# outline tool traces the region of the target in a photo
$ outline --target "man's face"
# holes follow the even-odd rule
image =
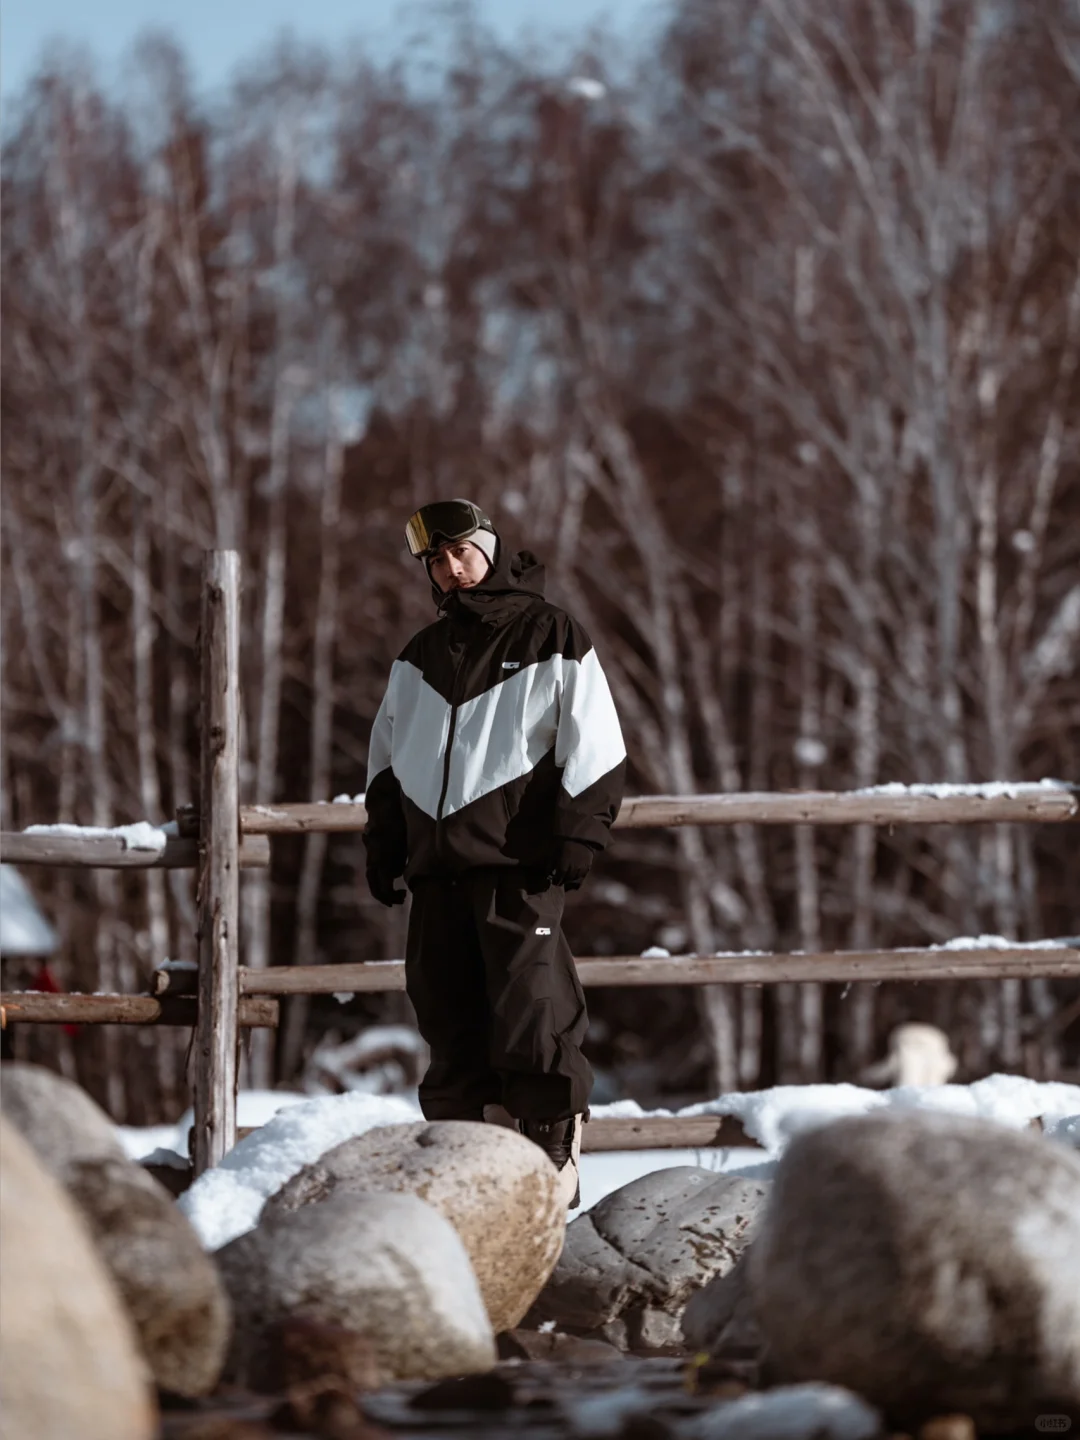
[[[485,578],[489,569],[488,557],[476,546],[465,540],[445,544],[439,547],[429,564],[430,577],[443,593],[458,588],[470,588]]]

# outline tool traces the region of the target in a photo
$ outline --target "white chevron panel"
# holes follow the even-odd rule
[[[579,795],[625,759],[626,751],[617,714],[608,684],[595,650],[591,648],[580,662],[564,661],[564,684],[556,745],[556,765],[563,769],[562,787],[572,799]]]
[[[388,705],[392,727],[392,767],[404,794],[420,809],[432,818],[436,817],[442,781],[443,760],[449,731],[450,707],[440,694],[425,681],[419,669],[406,661],[395,661],[388,689]]]
[[[523,669],[459,708],[451,758],[449,783],[443,812],[446,817],[494,790],[529,773],[555,744],[563,670],[568,662],[560,654]]]

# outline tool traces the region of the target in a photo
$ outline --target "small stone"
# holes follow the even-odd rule
[[[657,1308],[645,1307],[630,1314],[630,1341],[632,1350],[673,1355],[686,1354],[679,1318]]]
[[[973,1419],[970,1415],[955,1414],[936,1417],[924,1423],[919,1429],[918,1440],[977,1440],[977,1430]]]
[[[364,1336],[343,1327],[300,1316],[289,1316],[270,1325],[265,1332],[263,1347],[250,1380],[253,1389],[262,1393],[281,1393],[293,1387],[328,1380],[340,1381],[353,1390],[371,1390],[379,1384],[379,1370],[373,1346]]]
[[[428,1411],[505,1411],[514,1404],[515,1390],[511,1381],[504,1374],[492,1373],[447,1379],[418,1392],[411,1400],[412,1408]]]
[[[338,1379],[326,1377],[319,1381],[291,1387],[284,1401],[274,1413],[273,1420],[277,1430],[296,1430],[319,1440],[373,1440],[382,1433],[372,1428],[363,1415],[354,1395],[346,1384]]]

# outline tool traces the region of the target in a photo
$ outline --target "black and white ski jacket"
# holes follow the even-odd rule
[[[416,634],[395,662],[371,735],[366,801],[368,816],[364,837],[370,862],[406,878],[492,866],[549,867],[561,839],[579,840],[599,852],[606,844],[623,795],[626,751],[608,684],[588,635],[572,617],[543,599],[544,570],[528,551],[499,563],[478,586],[437,596],[441,618]]]

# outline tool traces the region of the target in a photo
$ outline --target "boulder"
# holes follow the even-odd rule
[[[677,1320],[689,1296],[712,1279],[732,1270],[753,1233],[768,1195],[768,1184],[687,1165],[653,1172],[613,1192],[568,1227],[564,1249],[552,1276],[533,1307],[532,1320],[553,1320],[561,1327],[584,1331],[599,1330],[624,1316],[630,1323],[631,1344],[637,1348],[669,1349],[678,1339]]]
[[[523,1136],[500,1125],[449,1121],[382,1126],[341,1144],[298,1173],[265,1205],[265,1217],[289,1212],[332,1195],[388,1191],[416,1194],[449,1220],[462,1239],[496,1333],[516,1327],[552,1273],[565,1236],[565,1204],[559,1204],[558,1174],[542,1151]]]
[[[0,1440],[148,1440],[158,1432],[146,1367],[124,1308],[75,1206],[18,1132],[0,1117],[0,1331],[4,1337],[0,1361]]]
[[[77,1085],[41,1066],[19,1062],[7,1062],[3,1069],[3,1083],[0,1087],[0,1113],[20,1131],[46,1166],[61,1179],[66,1165],[72,1161],[125,1158],[125,1152],[111,1120],[89,1095]]]
[[[78,1205],[126,1305],[158,1387],[184,1397],[207,1395],[215,1386],[225,1363],[231,1325],[228,1300],[214,1261],[204,1252],[192,1227],[163,1187],[139,1166],[124,1158],[74,1162],[66,1170],[67,1191]]]
[[[682,1314],[681,1326],[684,1343],[691,1350],[716,1356],[735,1354],[743,1356],[756,1356],[762,1348],[760,1329],[754,1316],[748,1278],[749,1258],[753,1247],[748,1247],[732,1271],[715,1277],[690,1297]]]
[[[17,1064],[3,1067],[2,1109],[75,1201],[126,1305],[157,1385],[188,1398],[206,1394],[214,1387],[224,1364],[230,1321],[227,1299],[213,1260],[206,1255],[194,1230],[169,1193],[139,1165],[127,1158],[107,1116],[79,1087],[41,1067]]]
[[[769,1210],[748,1262],[754,1311],[769,1348],[769,1363],[781,1380],[821,1380],[850,1387],[905,1426],[940,1413],[968,1413],[981,1430],[1023,1428],[1037,1415],[1080,1411],[1080,1158],[1030,1132],[1020,1132],[968,1117],[919,1111],[849,1118],[795,1138],[779,1164]]]
[[[415,1195],[378,1192],[359,1194],[344,1190],[292,1212],[283,1209],[263,1217],[258,1227],[226,1245],[215,1254],[234,1307],[235,1331],[226,1372],[241,1383],[266,1368],[263,1354],[271,1328],[285,1319],[304,1319],[353,1332],[369,1341],[379,1382],[483,1372],[495,1364],[494,1336],[467,1253],[454,1227],[436,1210]]]

